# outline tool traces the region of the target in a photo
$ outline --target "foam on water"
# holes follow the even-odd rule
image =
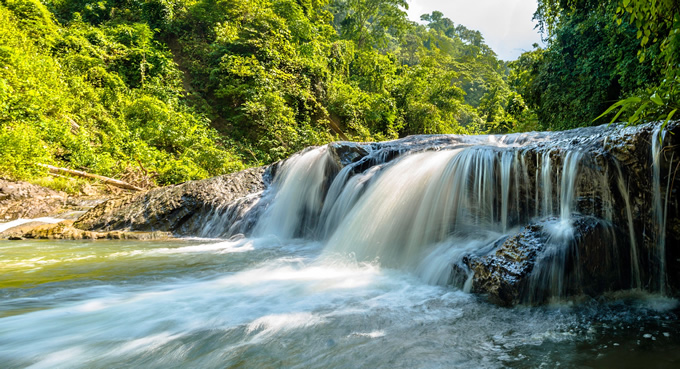
[[[246,258],[231,273],[194,277],[182,265],[162,263],[176,271],[162,280],[150,269],[132,269],[131,260],[149,263],[175,259],[181,254],[148,252],[155,248],[183,250],[183,257],[197,256],[196,249],[186,246],[160,248],[156,245],[120,243],[139,253],[127,261],[127,279],[82,286],[76,279],[62,282],[58,292],[38,289],[21,298],[4,297],[3,302],[17,309],[0,317],[0,360],[6,368],[31,367],[105,368],[124,365],[157,368],[172,366],[218,368],[244,365],[267,368],[285,362],[288,367],[356,367],[358,358],[371,367],[406,368],[416,366],[441,367],[506,367],[525,361],[530,350],[551,350],[552,345],[558,345],[566,351],[592,337],[585,333],[592,325],[570,307],[503,309],[481,302],[473,296],[457,290],[429,284],[408,272],[381,267],[377,262],[363,263],[350,256],[320,253],[322,244],[303,240],[288,249],[271,239],[243,239],[238,242],[253,244],[249,252],[224,254],[219,247],[203,247],[199,254],[216,258]],[[661,298],[635,308],[644,310],[641,314],[631,313],[631,321],[651,310],[663,317],[678,306],[672,300]],[[74,243],[51,246],[64,249],[63,255],[88,245],[93,251],[110,246],[106,243]],[[569,356],[536,358],[531,364],[569,362]],[[42,299],[51,299],[54,303],[36,311],[22,309]],[[671,341],[676,335],[666,337],[652,329],[643,331]],[[66,264],[62,267],[66,273],[77,265]],[[202,269],[200,262],[190,268]],[[443,251],[436,247],[433,256]],[[671,327],[659,332],[673,332]]]

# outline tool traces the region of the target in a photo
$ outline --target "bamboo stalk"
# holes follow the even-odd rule
[[[104,183],[121,188],[126,189],[138,191],[143,191],[143,189],[139,187],[130,184],[126,182],[103,176],[89,173],[82,171],[74,170],[65,168],[57,167],[50,165],[42,164],[38,164],[38,165],[46,168],[52,173],[70,174],[71,175],[85,178],[94,179],[101,181]]]

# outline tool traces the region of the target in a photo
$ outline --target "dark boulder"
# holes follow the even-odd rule
[[[354,163],[367,156],[368,152],[365,144],[350,142],[333,142],[328,145],[328,149],[332,157],[338,166],[341,167]]]
[[[487,255],[469,255],[463,258],[464,270],[473,273],[471,292],[487,294],[489,300],[497,304],[508,306],[517,304],[521,301],[524,288],[527,284],[538,255],[545,249],[546,236],[542,231],[542,225],[531,225],[526,227],[517,234],[507,238]]]
[[[596,296],[604,292],[623,288],[630,283],[630,276],[617,268],[630,262],[626,252],[629,248],[621,235],[617,236],[611,225],[595,218],[582,216],[574,218],[571,227],[562,226],[559,220],[554,218],[532,224],[502,241],[486,255],[469,255],[463,258],[463,268],[456,266],[454,270],[467,270],[472,276],[471,292],[485,294],[491,302],[504,306],[510,306],[522,303],[542,303],[551,298],[584,295]]]

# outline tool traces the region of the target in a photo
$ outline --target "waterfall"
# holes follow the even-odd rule
[[[665,138],[665,133],[662,126],[655,128],[652,137],[652,156],[653,160],[652,164],[653,192],[653,217],[657,226],[654,230],[654,235],[656,246],[655,250],[659,265],[658,272],[658,277],[659,289],[662,294],[665,293],[667,284],[666,263],[666,220],[668,196],[668,192],[665,192],[665,201],[662,194],[661,177],[662,153],[663,142]],[[671,175],[669,172],[668,179],[669,182],[666,186],[667,191],[670,191],[670,183]]]
[[[334,252],[353,253],[361,260],[369,260],[378,258],[387,265],[398,266],[408,265],[420,259],[420,244],[439,241],[447,232],[445,226],[455,221],[456,213],[447,210],[458,208],[457,199],[451,187],[454,183],[441,181],[441,177],[452,173],[451,169],[446,170],[451,158],[457,155],[459,151],[440,151],[414,154],[404,157],[379,176],[362,197],[360,202],[345,216],[335,232],[331,236],[328,242],[328,248]],[[450,188],[432,188],[441,185]],[[402,173],[410,173],[405,178]]]
[[[543,193],[542,202],[542,215],[545,216],[553,214],[552,179],[552,166],[550,158],[551,151],[547,151],[542,154],[540,172],[541,172],[542,188],[542,195]]]
[[[640,263],[638,255],[637,244],[636,240],[634,223],[630,201],[629,191],[624,181],[623,175],[619,164],[617,162],[616,169],[617,167],[618,176],[617,185],[620,193],[624,201],[627,223],[626,223],[630,241],[630,257],[631,261],[630,265],[631,273],[632,287],[639,289],[642,285],[640,267]]]
[[[332,163],[328,155],[326,146],[297,154],[284,163],[279,174],[272,185],[270,193],[273,197],[271,203],[256,225],[253,233],[257,235],[274,235],[283,239],[288,239],[309,234],[311,230],[316,228],[318,218],[326,191],[327,178],[333,169]]]
[[[512,152],[506,151],[502,153],[501,162],[501,172],[502,196],[501,223],[503,232],[507,231],[508,225],[508,210],[510,191],[510,176],[513,163],[516,159],[515,155]],[[514,188],[518,187],[517,182]],[[518,178],[516,174],[514,178]]]
[[[571,217],[571,211],[575,195],[574,186],[577,174],[578,166],[581,155],[579,152],[572,152],[567,152],[563,165],[561,181],[560,204],[560,219],[563,221],[569,221]]]
[[[348,178],[351,173],[352,167],[347,166],[340,172],[338,176],[333,182],[330,190],[323,207],[320,220],[323,226],[320,230],[320,237],[323,239],[328,238],[335,230],[342,220],[350,211],[355,205],[359,198],[363,193],[370,182],[380,170],[381,166],[374,166],[366,172],[358,174]]]
[[[304,151],[283,162],[271,186],[257,205],[264,208],[253,230],[255,236],[272,235],[281,239],[301,238],[314,239],[324,243],[326,254],[350,256],[360,262],[377,262],[386,267],[410,270],[428,282],[477,289],[480,283],[472,270],[494,258],[503,257],[503,263],[528,262],[525,271],[515,271],[509,266],[508,273],[520,273],[528,301],[581,293],[596,289],[654,288],[643,283],[653,275],[661,293],[666,289],[665,241],[667,205],[671,183],[661,182],[662,131],[656,128],[651,136],[651,178],[653,199],[650,209],[655,227],[653,235],[655,245],[649,258],[640,256],[638,234],[646,225],[639,215],[644,209],[633,203],[619,161],[607,152],[608,138],[616,128],[593,127],[566,132],[496,136],[418,136],[390,142],[367,144],[335,144]],[[527,254],[515,254],[514,245],[522,242],[522,234],[530,235],[537,248]],[[601,280],[602,270],[612,271]],[[509,251],[498,251],[505,246]]]

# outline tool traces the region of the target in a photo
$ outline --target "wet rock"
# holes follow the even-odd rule
[[[463,260],[466,269],[473,274],[471,292],[485,294],[491,302],[504,306],[511,306],[522,303],[540,304],[551,298],[561,298],[582,295],[596,296],[604,292],[622,288],[630,283],[630,275],[623,272],[618,268],[631,260],[625,257],[628,247],[617,240],[617,236],[611,226],[596,218],[581,216],[574,219],[571,227],[562,226],[559,220],[554,218],[526,226],[517,233],[506,239],[486,255],[468,255]]]
[[[528,282],[528,278],[533,270],[537,255],[545,249],[546,236],[542,231],[542,225],[531,225],[526,227],[516,235],[509,237],[488,255],[482,256],[471,255],[464,258],[463,262],[473,274],[472,287],[472,292],[486,294],[491,302],[505,306],[515,305],[521,301],[523,291]]]
[[[330,153],[337,164],[341,167],[354,163],[368,155],[368,152],[364,144],[352,142],[334,142],[328,145]]]
[[[239,199],[262,191],[271,180],[271,171],[275,166],[248,169],[240,172],[198,181],[192,181],[176,185],[164,187],[109,200],[99,205],[78,219],[74,226],[83,230],[98,231],[125,230],[130,231],[166,231],[181,235],[198,235],[218,210]]]

